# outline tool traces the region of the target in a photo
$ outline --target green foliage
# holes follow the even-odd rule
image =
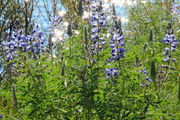
[[[149,3],[145,4],[139,3],[137,7],[129,8],[130,14],[130,20],[127,27],[124,31],[131,29],[131,37],[125,36],[126,57],[109,65],[105,60],[111,56],[109,45],[103,48],[103,51],[98,53],[98,55],[90,55],[89,50],[91,43],[89,39],[89,32],[91,28],[83,21],[81,26],[79,26],[80,34],[71,36],[62,44],[57,44],[57,48],[54,56],[44,52],[38,59],[31,58],[31,53],[19,53],[19,57],[13,61],[15,72],[9,75],[8,79],[0,80],[0,113],[3,117],[3,119],[11,120],[97,120],[133,120],[137,119],[154,120],[178,120],[180,117],[180,107],[178,95],[180,96],[180,91],[177,82],[180,84],[179,75],[179,46],[172,56],[177,59],[177,62],[170,62],[168,67],[176,68],[167,70],[162,67],[165,63],[162,62],[164,45],[161,41],[163,37],[167,21],[170,17],[168,11],[160,9],[160,6],[167,10],[166,6],[162,6],[161,3]],[[104,72],[105,68],[118,67],[119,78],[106,79]],[[139,71],[146,68],[149,76],[151,76],[152,82],[147,86],[142,87],[141,84],[147,84],[146,76],[139,72]],[[159,71],[167,71],[161,74]],[[110,41],[106,38],[107,43]],[[166,21],[162,23],[160,20]],[[135,28],[131,27],[135,24]],[[174,21],[175,29],[176,26]]]

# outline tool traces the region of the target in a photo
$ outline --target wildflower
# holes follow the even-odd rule
[[[164,51],[165,49],[164,56],[168,56],[169,54],[169,48],[165,48]]]
[[[165,58],[161,61],[165,62],[169,62],[170,60],[170,58],[168,57],[166,58]]]
[[[171,47],[171,51],[174,51],[177,45],[178,45],[178,41],[173,33],[173,31],[167,31],[167,32],[163,40],[162,41],[168,45],[172,46]]]
[[[93,0],[95,1],[91,1],[91,9],[92,15],[91,13],[90,21],[92,26],[91,33],[91,39],[93,42],[92,49],[93,53],[97,53],[95,52],[100,51],[101,48],[102,50],[102,46],[106,45],[105,44],[105,41],[103,37],[100,37],[101,28],[106,27],[106,17],[104,13],[102,11],[102,1],[100,0],[101,1],[97,1]]]
[[[51,19],[51,23],[53,26],[57,26],[59,22],[61,19],[61,17],[60,16],[56,16]]]
[[[13,60],[17,55],[18,57],[17,52],[19,50],[23,52],[27,52],[30,51],[34,52],[34,48],[39,49],[39,52],[35,52],[39,54],[41,49],[43,48],[43,43],[44,45],[45,39],[43,37],[43,33],[38,31],[37,28],[39,27],[37,27],[35,28],[30,32],[32,34],[26,35],[28,36],[23,35],[23,30],[17,31],[13,31],[13,32],[10,38],[9,37],[9,42],[6,42],[6,41],[2,43],[2,45],[6,55],[6,59],[9,61]]]
[[[146,80],[150,83],[152,80],[148,77],[146,77]]]
[[[140,84],[141,87],[148,87],[150,85],[146,83],[144,84]]]
[[[149,77],[148,74],[147,70],[146,69],[143,69],[139,70],[139,72],[142,73],[143,78],[144,76],[146,81],[145,84],[140,84],[141,87],[148,87],[152,81]]]
[[[171,10],[171,14],[174,15],[179,15],[178,6],[174,4]]]
[[[109,44],[110,42],[111,52],[111,58],[107,60],[109,61],[113,61],[121,59],[119,58],[124,58],[125,57],[124,52],[127,51],[123,48],[121,47],[124,46],[124,38],[122,34],[122,31],[119,29],[118,29],[112,32],[112,36],[110,41]]]
[[[143,70],[139,70],[139,72],[145,74],[145,75],[148,74],[147,70],[145,69],[141,69]]]
[[[174,58],[171,59],[173,60],[171,61],[176,62],[176,59]]]
[[[163,50],[166,50],[164,52],[164,56],[166,56],[166,58],[165,58],[161,61],[166,62],[168,62],[172,59],[170,58],[171,56],[172,51],[175,51],[178,44],[178,41],[173,33],[173,30],[169,31],[166,31],[166,34],[163,40],[161,41],[165,43],[166,43],[167,47]],[[170,23],[169,25],[171,25]]]
[[[105,69],[106,77],[108,79],[114,77],[118,77],[118,68],[117,67],[115,68],[109,68]]]

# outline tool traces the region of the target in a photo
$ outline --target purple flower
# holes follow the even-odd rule
[[[35,53],[38,54],[40,54],[40,49],[36,48],[38,49],[35,49]]]
[[[38,42],[33,42],[34,46],[36,47],[40,47],[40,43]]]
[[[169,48],[165,48],[164,56],[165,54],[165,56],[169,55]]]
[[[29,44],[26,48],[26,51],[31,51],[32,50],[32,46],[30,45]]]
[[[165,58],[161,61],[165,62],[169,62],[170,61],[169,57]]]
[[[56,16],[52,18],[51,21],[52,26],[57,26],[59,22],[61,19],[61,17],[60,16]]]
[[[145,84],[140,84],[141,87],[148,87],[152,81],[149,77],[148,74],[147,70],[146,69],[142,69],[138,71],[143,74],[142,76],[144,79],[144,76],[146,81]]]
[[[150,85],[147,83],[143,84],[140,84],[141,87],[148,87]]]
[[[90,16],[89,23],[90,23],[92,27],[91,28],[91,37],[90,39],[94,42],[92,42],[93,44],[91,50],[92,48],[92,53],[96,54],[98,51],[102,51],[103,50],[103,46],[107,45],[105,40],[101,35],[100,33],[103,27],[106,27],[106,17],[102,10],[102,1],[100,0],[96,1],[98,0],[92,0],[87,2],[90,4],[88,6],[84,5],[83,8],[88,10],[88,11],[92,12],[92,15]]]
[[[25,47],[29,45],[25,42],[21,42],[20,45],[20,47]]]
[[[138,72],[142,73],[146,75],[147,74],[148,74],[147,70],[145,69],[143,69]]]
[[[164,62],[169,62],[170,60],[169,56],[170,57],[171,56],[171,52],[176,50],[177,44],[178,46],[178,41],[173,33],[173,30],[169,31],[166,31],[166,34],[163,40],[162,41],[167,44],[167,47],[163,50],[165,50],[164,53],[164,55],[167,57],[162,60]]]
[[[178,44],[178,42],[176,38],[175,39],[175,35],[170,32],[168,32],[165,36],[163,40],[162,41],[168,45],[169,45],[173,48],[175,49]]]
[[[176,59],[174,58],[170,59],[174,62],[176,62]]]
[[[2,42],[2,45],[3,47],[7,45],[9,43],[7,42]]]
[[[31,32],[32,35],[36,33],[36,30],[34,30],[32,31]]]
[[[38,27],[34,28],[31,32],[31,34],[27,35],[28,36],[23,35],[23,30],[22,30],[15,32],[14,30],[11,36],[8,41],[10,42],[3,42],[2,45],[6,55],[6,59],[9,61],[13,60],[14,58],[18,56],[16,52],[17,51],[19,50],[23,52],[27,51],[31,51],[35,53],[36,54],[40,54],[40,52],[42,45],[45,41],[46,40],[42,38],[43,33],[38,31]],[[37,48],[36,49],[36,50],[33,49]]]
[[[115,61],[116,60],[120,60],[118,59],[123,58],[126,56],[124,55],[125,49],[121,47],[124,46],[124,38],[121,31],[120,30],[120,29],[117,30],[113,31],[112,34],[111,38],[109,44],[110,42],[111,52],[111,58],[109,60]]]
[[[140,84],[141,87],[145,87],[145,85],[144,84]]]
[[[150,83],[152,80],[148,77],[146,77],[146,80]]]
[[[38,35],[38,36],[41,40],[43,33],[41,32],[39,32]]]
[[[6,57],[8,61],[9,59],[9,61],[14,59],[13,58],[13,57],[11,53],[9,53],[9,55],[8,53]]]
[[[108,79],[114,77],[118,77],[118,68],[108,68],[106,69],[105,70],[107,80]]]

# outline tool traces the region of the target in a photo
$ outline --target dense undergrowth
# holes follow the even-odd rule
[[[27,33],[23,30],[15,29],[12,33],[10,38],[4,39],[2,43],[1,66],[4,70],[1,72],[0,87],[0,117],[5,120],[85,120],[133,120],[137,119],[156,120],[180,120],[180,89],[179,62],[180,58],[179,51],[178,40],[180,36],[179,31],[179,16],[173,10],[175,3],[160,1],[143,3],[137,0],[137,5],[125,8],[129,11],[129,22],[122,27],[121,22],[116,15],[115,8],[109,13],[102,8],[100,0],[94,3],[95,0],[92,0],[89,4],[86,0],[79,4],[79,11],[70,21],[67,16],[56,17],[52,19],[52,32],[62,28],[62,21],[69,21],[67,32],[68,36],[50,46],[44,38],[43,33],[38,30],[39,28],[35,27]],[[81,19],[84,11],[91,11],[90,18]],[[79,34],[74,34],[74,29],[79,31]],[[107,18],[109,15],[110,19]]]

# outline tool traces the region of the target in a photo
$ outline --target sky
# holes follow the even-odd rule
[[[35,13],[34,18],[37,20],[35,21],[41,28],[42,29],[44,30],[42,31],[46,31],[48,27],[48,23],[49,25],[48,21],[47,23],[48,19],[46,13],[46,11],[43,5],[43,0],[40,0],[38,4],[38,6],[35,10],[34,15]],[[103,0],[104,2],[105,7],[107,5],[108,5],[109,2],[114,3],[116,8],[116,11],[119,17],[120,15],[122,22],[123,23],[124,23],[128,22],[127,15],[127,14],[124,8],[122,7],[125,5],[132,5],[136,3],[134,2],[133,2],[130,0]]]

